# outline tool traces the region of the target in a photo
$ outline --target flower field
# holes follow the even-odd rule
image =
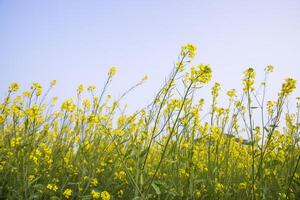
[[[207,86],[213,75],[210,66],[205,64],[192,64],[196,53],[196,47],[191,44],[181,47],[178,58],[172,71],[149,105],[130,114],[125,113],[121,103],[124,96],[144,82],[146,77],[116,99],[106,93],[117,69],[112,67],[108,73],[106,82],[101,90],[93,86],[78,86],[76,99],[66,99],[59,107],[56,103],[57,98],[47,95],[57,82],[53,80],[45,91],[39,83],[33,83],[28,91],[20,92],[18,83],[12,83],[0,105],[0,199],[90,199],[111,200],[124,199],[128,200],[159,199],[223,199],[300,199],[300,154],[299,141],[300,121],[299,117],[300,107],[300,97],[295,100],[296,105],[287,105],[288,99],[296,87],[296,80],[289,78],[285,79],[275,100],[266,99],[267,79],[275,69],[270,65],[265,68],[263,83],[256,81],[256,73],[252,67],[244,71],[242,83],[243,90],[238,92],[234,89],[226,91],[227,99],[221,99],[228,106],[220,106],[220,83],[214,83],[210,89],[212,99],[202,99],[200,89]]]

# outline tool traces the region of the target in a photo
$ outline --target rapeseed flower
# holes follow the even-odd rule
[[[113,67],[110,68],[108,74],[109,77],[111,77],[115,75],[117,71],[117,68],[113,66]]]
[[[101,195],[99,194],[101,193],[94,190],[92,190],[91,193],[90,193],[93,199],[99,199]]]
[[[12,83],[9,87],[9,91],[14,92],[15,92],[19,89],[19,85],[16,83]]]
[[[64,190],[63,194],[65,198],[69,199],[72,195],[72,193],[73,193],[71,189],[67,188],[69,189]]]
[[[285,97],[289,95],[296,89],[296,85],[297,81],[296,80],[291,78],[287,78],[286,80],[285,78],[285,82],[282,85],[281,92],[280,90],[279,96],[281,97]]]
[[[186,56],[187,56],[191,59],[193,59],[195,56],[197,49],[197,47],[189,43],[190,44],[185,45],[187,46],[182,46],[181,49],[181,56],[185,57]]]
[[[107,191],[103,191],[102,193],[101,191],[101,196],[102,200],[110,200],[110,195]]]

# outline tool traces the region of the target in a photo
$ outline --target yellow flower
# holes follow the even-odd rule
[[[48,184],[47,187],[47,189],[55,191],[59,190],[58,189],[58,187],[54,184]]]
[[[117,71],[117,68],[113,66],[114,67],[111,67],[108,73],[108,76],[111,77],[115,75]]]
[[[201,192],[200,191],[196,191],[195,194],[196,197],[199,198],[201,197]]]
[[[98,182],[96,178],[93,178],[91,181],[91,185],[93,186],[97,186],[98,184]]]
[[[239,184],[239,189],[242,190],[246,189],[247,188],[247,184],[244,182],[243,182]]]
[[[58,97],[54,97],[50,100],[52,100],[52,102],[56,102],[58,99]]]
[[[190,146],[189,143],[190,142],[185,141],[183,143],[182,141],[181,147],[184,148],[188,148]]]
[[[271,65],[267,65],[265,69],[266,72],[270,73],[274,71],[274,67]]]
[[[31,89],[41,89],[42,87],[39,83],[35,82],[34,82],[31,87]]]
[[[219,83],[215,83],[213,87],[212,88],[211,92],[214,97],[217,97],[219,94],[220,88],[220,84]]]
[[[142,79],[141,81],[143,82],[147,80],[148,80],[148,76],[146,74]]]
[[[112,164],[113,162],[113,160],[111,159],[107,161],[108,163]]]
[[[14,92],[18,90],[19,89],[19,85],[16,83],[11,83],[9,87],[9,91]]]
[[[289,95],[296,89],[296,85],[297,81],[296,80],[291,78],[287,78],[286,80],[285,78],[285,82],[282,85],[281,92],[280,90],[279,96],[281,97],[285,97]]]
[[[31,92],[27,91],[24,91],[23,94],[24,97],[30,97],[31,96]]]
[[[102,200],[110,200],[110,195],[107,191],[103,191],[102,193],[101,191],[101,196]]]
[[[29,181],[31,181],[36,177],[33,175],[29,175],[28,178]]]
[[[180,177],[189,177],[189,173],[187,173],[185,169],[179,169],[179,173]]]
[[[216,193],[217,192],[223,192],[224,188],[223,184],[219,183],[218,182],[215,186]]]
[[[287,197],[285,193],[280,193],[279,191],[278,195],[279,199],[287,199]]]
[[[77,89],[78,94],[82,93],[84,91],[84,87],[83,84],[80,84]]]
[[[190,81],[194,82],[198,82],[204,84],[208,83],[211,80],[212,76],[212,72],[210,67],[208,65],[201,64],[196,67],[191,67],[190,75],[189,73],[187,73],[187,77]]]
[[[267,110],[269,115],[271,115],[273,111],[274,103],[275,102],[269,101],[267,103]]]
[[[69,112],[74,111],[76,109],[76,105],[74,104],[74,100],[72,99],[71,99],[64,101],[62,104],[61,109],[66,111]]]
[[[31,160],[37,165],[38,165],[38,158],[34,155],[31,154],[29,158]]]
[[[89,86],[87,90],[90,92],[93,92],[96,88],[96,87],[92,85],[90,86]]]
[[[34,82],[31,87],[31,89],[35,90],[36,92],[36,96],[40,96],[42,93],[42,88],[43,88],[39,83],[35,82]]]
[[[119,171],[121,172],[115,172],[114,176],[115,174],[115,179],[117,179],[121,180],[121,181],[125,179],[126,175],[127,174],[123,171]]]
[[[230,98],[236,97],[237,96],[236,91],[235,89],[232,89],[228,91],[227,94]]]
[[[197,47],[189,43],[186,45],[181,47],[181,56],[185,57],[186,56],[187,56],[192,59],[194,58],[197,50]]]
[[[184,71],[184,66],[182,62],[178,62],[176,63],[176,67],[180,72]]]
[[[99,199],[100,197],[100,193],[94,190],[92,190],[91,193],[90,193],[93,199]]]
[[[63,193],[63,194],[65,197],[65,198],[69,199],[72,195],[72,190],[70,189],[66,189]]]
[[[123,197],[124,191],[123,190],[119,190],[117,193],[118,197],[121,198]]]
[[[243,83],[244,87],[243,90],[246,91],[253,91],[254,89],[253,85],[254,85],[255,76],[256,76],[255,72],[253,68],[249,68],[245,71],[244,72],[245,78],[243,79]]]
[[[18,146],[21,142],[22,138],[20,137],[15,137],[17,138],[12,138],[11,142],[11,146],[13,147]]]
[[[85,108],[90,109],[91,105],[91,102],[90,101],[85,99],[86,100],[83,100],[82,104]]]
[[[124,132],[123,133],[121,129],[117,129],[113,131],[115,132],[114,133],[119,136],[122,136]]]
[[[52,87],[56,85],[57,84],[57,80],[52,80],[50,83],[51,88]]]

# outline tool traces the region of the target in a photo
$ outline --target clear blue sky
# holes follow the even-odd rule
[[[276,94],[281,81],[287,76],[291,76],[300,80],[300,0],[285,0],[213,1],[209,0],[187,1],[143,1],[137,0],[125,1],[85,0],[80,1],[56,0],[32,1],[0,0],[0,97],[4,96],[9,83],[16,81],[25,89],[33,82],[39,82],[45,85],[53,79],[58,79],[58,84],[51,94],[64,98],[74,96],[77,86],[81,83],[87,85],[92,84],[102,87],[106,73],[110,66],[117,66],[119,70],[111,87],[111,93],[116,97],[146,74],[150,77],[149,81],[130,95],[125,101],[132,104],[132,108],[140,107],[150,101],[168,73],[177,57],[181,45],[190,42],[198,46],[197,63],[209,63],[213,69],[214,79],[222,84],[225,91],[230,88],[239,86],[243,70],[249,66],[255,67],[258,72],[263,72],[263,68],[268,64],[273,64],[277,70],[272,76],[272,84],[269,92]],[[208,89],[202,91],[208,94]]]

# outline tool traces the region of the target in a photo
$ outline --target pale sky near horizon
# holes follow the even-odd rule
[[[129,1],[65,0],[24,1],[10,0],[0,0],[0,97],[5,96],[7,86],[12,82],[18,82],[24,90],[28,88],[32,82],[39,82],[46,86],[53,79],[58,79],[58,84],[49,96],[57,96],[62,99],[75,96],[77,86],[81,83],[87,86],[92,84],[101,89],[108,70],[111,66],[118,66],[118,72],[110,89],[110,93],[117,97],[146,74],[149,76],[149,80],[132,93],[124,100],[133,110],[148,104],[172,68],[182,45],[188,42],[195,44],[199,49],[194,63],[209,63],[213,70],[213,80],[221,83],[224,92],[232,87],[239,88],[243,71],[249,66],[254,67],[259,75],[257,79],[261,80],[264,67],[269,64],[274,65],[275,71],[270,78],[270,87],[268,92],[275,96],[279,90],[280,84],[285,77],[292,77],[300,80],[300,0],[281,1],[277,0],[221,1],[191,1],[143,1],[133,0]],[[202,93],[209,94],[209,88],[205,88]],[[300,96],[299,87],[294,96]]]

